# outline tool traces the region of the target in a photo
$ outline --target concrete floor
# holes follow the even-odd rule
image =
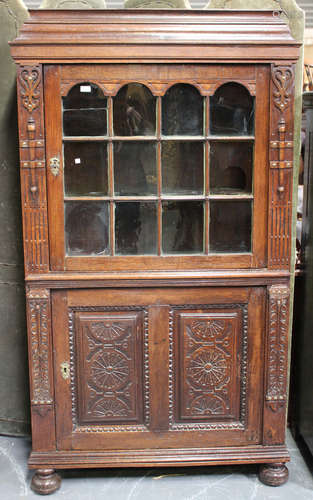
[[[62,480],[61,489],[50,497],[55,500],[155,500],[313,500],[313,478],[290,434],[286,437],[291,456],[291,461],[289,465],[290,478],[287,484],[277,488],[266,486],[258,481],[256,466],[216,467],[161,469],[163,468],[145,469],[76,470],[61,472]],[[30,449],[30,440],[23,438],[15,438],[0,436],[0,500],[40,499],[41,498],[30,490],[30,480],[32,473],[27,470],[27,459]]]

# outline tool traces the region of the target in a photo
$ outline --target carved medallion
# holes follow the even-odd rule
[[[129,370],[128,361],[125,355],[117,351],[106,351],[98,354],[92,361],[91,371],[92,375],[92,381],[98,388],[106,390],[111,389],[118,389],[126,383],[129,377]]]
[[[196,351],[191,360],[187,369],[188,380],[191,385],[203,387],[208,390],[220,387],[226,379],[228,371],[228,364],[224,353],[216,349],[201,349]]]

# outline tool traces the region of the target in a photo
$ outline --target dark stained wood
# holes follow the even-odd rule
[[[32,414],[33,446],[28,467],[38,469],[32,480],[32,489],[41,494],[51,493],[61,485],[54,469],[82,467],[135,467],[254,463],[267,464],[260,470],[260,480],[274,487],[287,481],[289,455],[284,443],[287,383],[289,296],[290,281],[293,132],[294,68],[300,45],[292,39],[288,26],[270,11],[151,11],[147,10],[65,11],[32,11],[18,38],[11,43],[12,54],[18,65],[18,85],[21,175]],[[107,256],[66,256],[65,244],[64,199],[68,204],[76,201],[108,203],[111,221],[108,232],[112,244]],[[108,144],[108,196],[64,196],[63,143]],[[203,235],[203,255],[162,255],[162,203],[166,200],[200,200],[204,207],[206,230]],[[114,194],[114,144],[118,140],[133,145],[135,141],[156,142],[157,189],[155,195],[121,197]],[[157,234],[156,255],[115,255],[115,201],[154,201],[157,205]],[[205,152],[203,194],[165,196],[162,192],[162,142],[170,140],[203,143]],[[98,86],[107,100],[108,135],[62,137],[62,100],[75,85],[84,81]],[[209,226],[211,204],[227,200],[252,202],[252,252],[242,253],[210,253]],[[133,82],[145,85],[155,97],[158,118],[155,136],[113,136],[113,101],[123,85]],[[253,183],[251,191],[231,195],[210,193],[210,149],[212,141],[253,148]],[[213,135],[209,121],[210,103],[219,86],[229,82],[239,83],[255,102],[255,130],[244,136]],[[203,136],[162,136],[162,98],[170,87],[178,83],[193,85],[202,97],[206,114]]]

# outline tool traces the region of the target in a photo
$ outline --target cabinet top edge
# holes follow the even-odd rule
[[[285,45],[285,49],[293,50],[301,45],[292,38],[289,27],[280,17],[280,12],[271,10],[257,11],[230,10],[226,11],[214,10],[115,10],[31,10],[29,17],[23,25],[17,38],[10,43],[13,58],[21,60],[21,48],[27,47],[27,59],[46,59],[55,50],[55,59],[60,60],[73,54],[73,47],[80,47],[81,51],[91,47],[105,48],[123,47],[126,59],[134,55],[134,47],[150,46],[153,51],[158,47],[176,47],[181,50],[181,46],[204,46],[211,50],[218,46],[225,47],[224,51],[229,51],[229,47],[245,46],[250,49],[252,55],[256,46],[266,46],[265,51],[271,46]],[[86,60],[94,56],[86,54]],[[187,54],[196,58],[197,54]]]

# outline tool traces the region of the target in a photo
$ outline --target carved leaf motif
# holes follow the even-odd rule
[[[204,387],[208,390],[213,389],[220,385],[225,379],[227,375],[228,367],[226,358],[224,354],[215,349],[205,349],[196,352],[187,369],[188,378],[191,379],[190,382],[198,386]]]
[[[127,331],[126,327],[114,322],[106,321],[107,322],[102,321],[98,322],[91,323],[90,328],[93,335],[96,339],[107,340],[113,340],[118,338]]]
[[[293,83],[294,77],[292,69],[289,67],[277,67],[273,73],[273,81],[275,86],[277,90],[273,92],[275,106],[282,112],[284,112],[291,102],[291,90]]]
[[[204,340],[209,337],[213,337],[220,334],[224,331],[225,327],[225,320],[217,320],[197,321],[197,320],[192,322],[190,329],[190,333],[197,338]]]
[[[225,404],[219,397],[206,395],[205,396],[201,396],[193,401],[192,406],[192,411],[200,416],[220,415],[225,413]]]
[[[95,406],[93,410],[94,415],[100,417],[125,417],[129,414],[129,409],[126,404],[119,399],[111,397],[112,398],[106,398],[99,401]]]
[[[26,68],[21,71],[19,80],[23,89],[21,90],[21,94],[24,107],[25,107],[30,114],[33,110],[39,106],[40,98],[40,92],[38,88],[40,81],[40,74],[37,68],[32,68],[26,69]]]

